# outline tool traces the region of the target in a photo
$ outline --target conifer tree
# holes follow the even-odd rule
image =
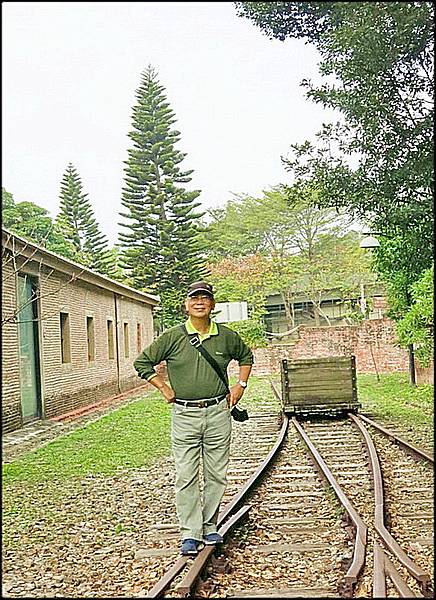
[[[114,277],[114,261],[109,249],[106,236],[100,232],[87,194],[83,193],[81,180],[74,166],[69,163],[61,181],[60,200],[60,212],[57,217],[56,222],[57,228],[72,245],[76,253],[75,260],[107,276]]]
[[[159,83],[156,71],[150,66],[141,74],[141,83],[136,92],[137,103],[133,108],[132,120],[133,130],[128,134],[134,145],[128,151],[128,159],[125,163],[125,183],[122,196],[122,204],[127,210],[120,215],[128,221],[120,224],[126,231],[119,236],[123,252],[123,266],[127,271],[131,285],[160,295],[162,312],[161,324],[168,327],[180,319],[180,305],[189,283],[205,275],[204,258],[199,251],[197,219],[202,215],[194,211],[201,204],[195,201],[201,192],[186,190],[182,185],[191,182],[192,170],[182,171],[180,164],[187,155],[174,148],[180,138],[180,132],[172,128],[176,120],[175,115],[167,101],[164,87]]]

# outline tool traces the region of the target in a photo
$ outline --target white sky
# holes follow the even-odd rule
[[[112,244],[117,242],[121,192],[131,124],[131,113],[142,71],[150,64],[154,65],[178,121],[174,126],[182,133],[177,149],[188,154],[181,168],[194,169],[189,189],[200,189],[203,208],[222,206],[235,193],[259,194],[270,186],[290,180],[279,159],[288,152],[290,144],[313,138],[323,123],[336,119],[338,115],[308,100],[300,83],[304,77],[320,82],[317,66],[320,58],[316,50],[301,40],[271,41],[247,19],[238,17],[232,2],[2,2],[3,29],[3,171],[2,186],[13,195],[15,201],[32,201],[49,210],[53,218],[58,212],[60,182],[69,161],[76,167],[101,228]]]

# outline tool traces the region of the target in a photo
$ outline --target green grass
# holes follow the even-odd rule
[[[21,533],[29,543],[34,543],[38,536],[32,528],[38,522],[44,529],[57,526],[59,518],[59,508],[64,500],[81,494],[81,479],[90,476],[109,476],[126,469],[135,469],[152,464],[156,459],[170,453],[170,433],[171,407],[164,402],[158,393],[154,392],[119,409],[38,449],[28,453],[13,462],[3,466],[3,499],[4,543],[11,547],[21,543]],[[377,418],[384,418],[406,426],[411,431],[419,432],[424,441],[429,440],[429,447],[433,438],[433,386],[409,387],[406,374],[381,375],[380,383],[371,375],[358,375],[358,393],[363,412],[369,411]],[[263,406],[267,411],[273,397],[268,377],[252,377],[241,404],[251,414]],[[68,510],[62,513],[65,527],[68,520],[75,521],[74,511]]]
[[[31,452],[11,463],[3,465],[3,483],[6,487],[13,482],[34,483],[52,481],[60,481],[92,475],[111,475],[122,469],[137,468],[150,464],[159,457],[170,452],[170,430],[171,408],[155,392],[146,397],[135,401],[37,450]],[[408,385],[406,373],[382,375],[379,383],[374,375],[358,375],[358,395],[364,411],[371,411],[375,417],[388,418],[418,429],[424,427],[430,431],[433,423],[433,386],[421,386],[414,388]],[[272,397],[268,377],[252,377],[241,405],[251,411]]]
[[[21,481],[32,482],[54,480],[62,480],[100,474],[110,475],[123,468],[136,468],[146,465],[169,451],[169,439],[170,407],[154,393],[112,412],[102,418],[56,440],[41,448],[31,452],[11,463],[3,465],[3,485]]]
[[[375,375],[364,374],[358,375],[357,382],[359,400],[362,404],[362,412],[370,411],[375,418],[386,419],[422,436],[423,440],[432,445],[433,437],[434,385],[424,385],[413,387],[408,383],[408,373],[381,374],[378,382]]]

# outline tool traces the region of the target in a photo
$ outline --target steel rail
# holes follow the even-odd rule
[[[332,487],[338,499],[343,506],[353,522],[356,529],[356,535],[353,556],[353,561],[344,578],[347,584],[354,584],[357,580],[358,576],[364,565],[365,561],[367,538],[367,527],[334,477],[327,465],[303,428],[294,416],[292,422],[305,443],[314,459],[319,466],[323,474]]]
[[[270,463],[276,455],[282,444],[288,428],[288,418],[285,414],[281,429],[277,439],[274,445],[265,458],[256,470],[250,477],[241,489],[224,508],[218,519],[219,524],[223,522],[233,512],[263,475]],[[212,552],[205,548],[200,552],[183,580],[177,587],[185,596],[189,595],[194,585]]]
[[[207,562],[215,549],[215,545],[206,545],[199,553],[193,561],[192,565],[182,581],[176,587],[177,592],[183,597],[187,597],[190,595],[191,591]],[[224,538],[228,531],[243,519],[248,513],[251,507],[250,505],[244,505],[239,511],[229,518],[223,526],[219,528],[218,533]]]
[[[247,495],[262,476],[280,448],[287,432],[289,419],[285,414],[282,425],[282,426],[276,441],[274,445],[265,458],[256,470],[245,483],[241,489],[223,509],[218,518],[218,526],[232,513]]]
[[[375,510],[374,527],[388,548],[398,559],[409,572],[417,581],[425,583],[430,581],[430,576],[409,557],[386,528],[384,521],[385,508],[384,504],[383,481],[378,455],[373,441],[365,426],[360,422],[360,418],[349,412],[348,417],[353,421],[363,436],[368,452],[370,459],[370,465],[373,476],[374,486]]]
[[[408,585],[404,581],[400,574],[391,561],[384,553],[384,566],[386,574],[388,575],[399,594],[400,598],[413,598],[417,596]]]
[[[373,598],[386,598],[386,581],[385,570],[384,553],[379,543],[374,540],[373,549],[373,561],[374,563],[373,568],[374,572],[373,579]]]
[[[285,414],[282,426],[276,441],[273,447],[260,465],[240,490],[224,508],[218,516],[217,525],[219,529],[222,526],[225,520],[234,512],[244,499],[256,482],[263,474],[269,464],[272,460],[282,444],[286,434],[288,426],[288,418]],[[176,562],[151,589],[145,597],[148,598],[156,598],[161,597],[164,592],[181,571],[185,568],[190,558],[186,556],[181,556]],[[204,553],[205,559],[206,563],[211,554]],[[205,549],[203,549],[196,558],[198,558]]]
[[[269,380],[270,384],[273,392],[277,399],[282,403],[282,398],[278,391],[277,390],[272,380],[270,378]]]
[[[406,449],[434,464],[434,456],[433,454],[415,446],[409,442],[402,438],[392,431],[363,415],[359,413],[359,418],[366,422],[387,436],[390,437],[397,443]]]
[[[189,559],[187,556],[181,556],[170,569],[155,585],[147,594],[144,598],[156,598],[160,597],[175,578],[185,567]],[[218,531],[223,537],[236,523],[243,519],[252,506],[245,505],[222,526]],[[194,561],[193,567],[197,566],[196,561],[202,552],[207,556],[207,560],[214,550],[214,546],[206,546],[199,554]],[[179,586],[176,587],[179,591]]]

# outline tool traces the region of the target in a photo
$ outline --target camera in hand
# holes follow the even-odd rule
[[[231,413],[231,415],[236,421],[241,422],[246,421],[249,417],[246,409],[238,409],[236,405],[232,408]]]

